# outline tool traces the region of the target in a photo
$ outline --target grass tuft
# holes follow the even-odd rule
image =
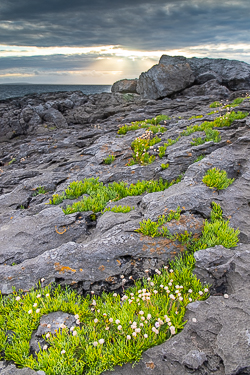
[[[219,190],[225,189],[233,183],[234,179],[228,179],[227,176],[227,172],[223,170],[221,170],[217,168],[213,168],[209,170],[208,170],[206,174],[203,178],[202,180],[204,184],[211,188],[215,188]]]

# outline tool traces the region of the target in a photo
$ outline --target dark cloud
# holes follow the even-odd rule
[[[205,0],[156,0],[152,1],[142,0],[94,0],[90,1],[82,0],[47,0],[43,1],[33,0],[1,0],[0,9],[0,23],[2,20],[4,28],[0,26],[1,44],[48,46],[66,46],[121,45],[129,48],[146,49],[157,49],[178,48],[193,45],[224,42],[228,43],[249,42],[249,34],[250,4],[249,0],[225,1]]]

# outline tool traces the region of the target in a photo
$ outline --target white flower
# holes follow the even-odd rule
[[[103,344],[105,340],[104,339],[100,339],[99,342],[99,344]]]
[[[159,322],[156,322],[155,325],[156,328],[159,328],[160,324]]]
[[[174,300],[175,298],[176,297],[172,294],[170,294],[169,298]]]
[[[133,301],[134,300],[130,299],[128,301],[130,305]]]
[[[113,297],[117,297],[117,293],[115,293],[114,292]]]
[[[174,335],[175,333],[175,327],[173,326],[171,326],[170,329],[171,334]]]
[[[141,329],[140,328],[136,328],[135,331],[136,333],[140,333],[141,331]]]
[[[134,332],[133,331],[132,336],[136,337],[136,332]]]
[[[37,307],[37,303],[35,303],[34,302],[33,307]]]
[[[145,273],[148,273],[150,271],[147,269],[146,268]]]
[[[79,319],[79,315],[77,313],[74,317],[75,319]]]
[[[168,288],[167,285],[166,287],[165,285],[164,290],[166,290],[167,292]]]
[[[121,275],[120,278],[123,279],[124,277],[124,275]]]
[[[42,284],[45,280],[45,278],[42,278],[41,280]]]
[[[227,299],[229,298],[229,295],[228,294],[224,294],[224,298]]]
[[[78,325],[80,325],[80,320],[78,318],[76,321],[77,326]]]
[[[143,317],[142,315],[141,320],[143,320],[144,322],[145,318],[144,315]]]
[[[155,295],[156,294],[159,292],[156,290],[153,291]]]
[[[130,296],[134,296],[134,293],[130,293]]]
[[[127,340],[131,340],[131,336],[129,335],[126,336]]]
[[[145,313],[141,310],[140,312],[139,310],[139,314],[142,315]]]
[[[144,334],[144,338],[148,338],[148,335],[146,334]]]
[[[147,324],[148,322],[149,321],[145,320],[144,323]]]
[[[32,310],[30,310],[29,309],[28,314],[32,314]]]
[[[40,313],[40,309],[37,309],[36,312],[37,314]]]
[[[168,285],[171,286],[172,286],[172,282],[169,282]]]
[[[178,289],[180,288],[179,285],[176,285],[175,288]]]
[[[161,284],[160,287],[161,288],[165,287]]]
[[[70,329],[71,332],[74,331],[75,327],[73,325]]]
[[[46,346],[45,344],[43,347],[43,350],[47,350],[48,348],[47,344]]]
[[[41,294],[39,294],[35,297],[38,298],[42,297],[41,296]]]
[[[131,276],[129,276],[130,281],[132,279],[134,278]]]
[[[201,295],[202,297],[203,293],[202,291],[201,291],[199,291],[199,295]]]
[[[61,324],[60,327],[61,328],[63,329],[67,328],[65,324]]]
[[[66,352],[67,351],[63,350],[62,349],[61,354],[65,354]]]
[[[189,288],[188,293],[192,293],[193,292],[191,288],[190,290]]]
[[[128,298],[127,294],[126,296],[125,294],[122,298],[122,301],[129,299]]]
[[[122,326],[120,325],[118,325],[117,329],[120,330],[122,330]]]
[[[113,322],[113,318],[110,318],[109,321],[111,324]]]
[[[50,337],[50,333],[47,333],[45,337],[48,338]]]
[[[189,301],[192,302],[192,298],[189,298]]]
[[[92,291],[91,290],[91,294],[94,294],[96,292]]]
[[[183,301],[183,297],[179,297],[179,300],[182,301]]]
[[[94,299],[92,302],[93,307],[94,306],[96,306],[96,301]]]
[[[152,314],[148,314],[147,316],[147,320],[150,320],[152,316],[150,315]]]
[[[152,279],[149,277],[148,276],[147,281],[150,281]]]
[[[140,323],[140,326],[143,327],[145,325],[142,323]]]
[[[154,286],[154,282],[151,282],[150,285],[153,286]]]
[[[106,328],[105,326],[105,330],[109,330],[109,329],[108,325]]]
[[[193,323],[194,322],[197,322],[197,319],[196,318],[192,318]]]
[[[77,336],[77,331],[73,331],[73,336]]]
[[[171,269],[168,271],[171,273],[173,273],[173,270]]]
[[[98,319],[96,317],[94,320],[94,323],[98,323]]]
[[[98,342],[94,341],[93,344],[93,345],[95,348],[98,344]]]
[[[47,292],[46,297],[50,297],[50,294],[48,293]]]
[[[106,317],[108,315],[105,313],[103,313],[103,316]]]
[[[47,324],[47,328],[51,328],[51,324]]]
[[[209,291],[208,288],[205,288],[204,291],[206,293]]]
[[[114,321],[116,322],[114,323],[119,324],[120,322],[120,320],[118,319]]]
[[[20,299],[20,296],[17,296],[16,299],[16,301],[20,301],[21,297]]]

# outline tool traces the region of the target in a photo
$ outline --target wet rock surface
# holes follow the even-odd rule
[[[227,113],[227,109],[208,115],[212,111],[208,104],[225,96],[232,100],[236,97],[246,95],[246,91],[232,92],[237,89],[244,90],[248,83],[246,66],[239,77],[247,83],[234,86],[217,84],[225,75],[211,65],[199,66],[193,74],[200,90],[206,83],[211,91],[209,95],[206,90],[193,92],[194,86],[173,99],[148,100],[137,94],[104,93],[87,96],[79,92],[32,95],[0,102],[0,289],[3,294],[11,293],[13,285],[18,289],[29,290],[44,278],[43,286],[52,282],[71,285],[85,295],[93,289],[96,293],[121,289],[120,275],[131,276],[135,279],[143,277],[145,269],[159,268],[185,249],[181,243],[161,237],[150,238],[135,232],[143,218],[153,220],[170,210],[181,208],[180,220],[167,223],[170,233],[190,231],[197,235],[201,233],[203,220],[209,217],[213,200],[222,207],[224,217],[230,219],[231,227],[240,229],[240,244],[234,250],[218,247],[197,251],[195,272],[201,280],[211,284],[211,296],[206,301],[189,304],[186,313],[187,324],[181,333],[159,346],[150,349],[144,353],[142,359],[134,368],[129,364],[116,368],[113,374],[196,374],[241,375],[250,374],[249,360],[250,324],[249,309],[250,236],[249,213],[250,191],[250,117],[232,122],[230,127],[218,128],[222,140],[216,144],[212,141],[193,147],[190,142],[197,136],[204,137],[203,132],[182,136],[178,142],[169,147],[161,160],[158,155],[158,147],[163,145],[169,138],[176,139],[188,126],[212,120],[221,114]],[[180,182],[161,192],[128,197],[116,202],[109,202],[107,206],[111,208],[115,205],[129,205],[132,209],[127,213],[115,213],[110,211],[94,216],[92,211],[64,215],[62,209],[80,199],[67,200],[56,206],[48,204],[53,194],[61,194],[70,182],[96,176],[105,184],[122,181],[132,184],[138,181],[162,178],[169,181],[177,178],[181,173],[183,177]],[[160,114],[168,115],[171,119],[160,125],[165,127],[166,131],[158,135],[162,140],[149,152],[156,157],[153,164],[126,166],[132,155],[131,143],[135,138],[145,133],[144,129],[129,132],[124,136],[116,134],[122,124],[154,117]],[[224,170],[236,181],[226,189],[219,191],[207,187],[202,181],[204,174],[214,166]],[[37,372],[27,369],[18,369],[12,364],[0,363],[0,374],[32,374]],[[250,100],[246,99],[233,110],[250,111]],[[103,160],[112,154],[116,157],[112,165],[106,165]],[[34,352],[41,335],[35,332]],[[51,324],[43,316],[39,326]],[[68,320],[59,311],[58,319]],[[168,164],[169,168],[162,169],[161,164]],[[195,162],[201,154],[204,159]],[[212,78],[211,68],[217,75]],[[191,118],[200,114],[203,118]],[[167,65],[166,59],[160,63]]]

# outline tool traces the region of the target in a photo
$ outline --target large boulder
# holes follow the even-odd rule
[[[114,93],[118,92],[121,93],[137,93],[137,86],[138,80],[136,79],[125,79],[115,82],[111,88],[111,91]]]
[[[166,66],[170,66],[174,64],[179,64],[188,63],[195,77],[195,83],[202,84],[212,79],[216,79],[219,83],[225,86],[229,89],[233,91],[240,90],[246,90],[250,89],[250,65],[246,63],[235,60],[221,59],[199,58],[194,57],[192,58],[186,58],[182,56],[173,56],[163,55],[158,63]]]
[[[143,98],[156,99],[162,98],[171,95],[180,91],[192,85],[195,79],[191,69],[188,63],[180,63],[171,65],[159,64],[155,65],[150,69],[146,72],[141,74],[138,82],[137,89],[138,93],[142,95]]]

